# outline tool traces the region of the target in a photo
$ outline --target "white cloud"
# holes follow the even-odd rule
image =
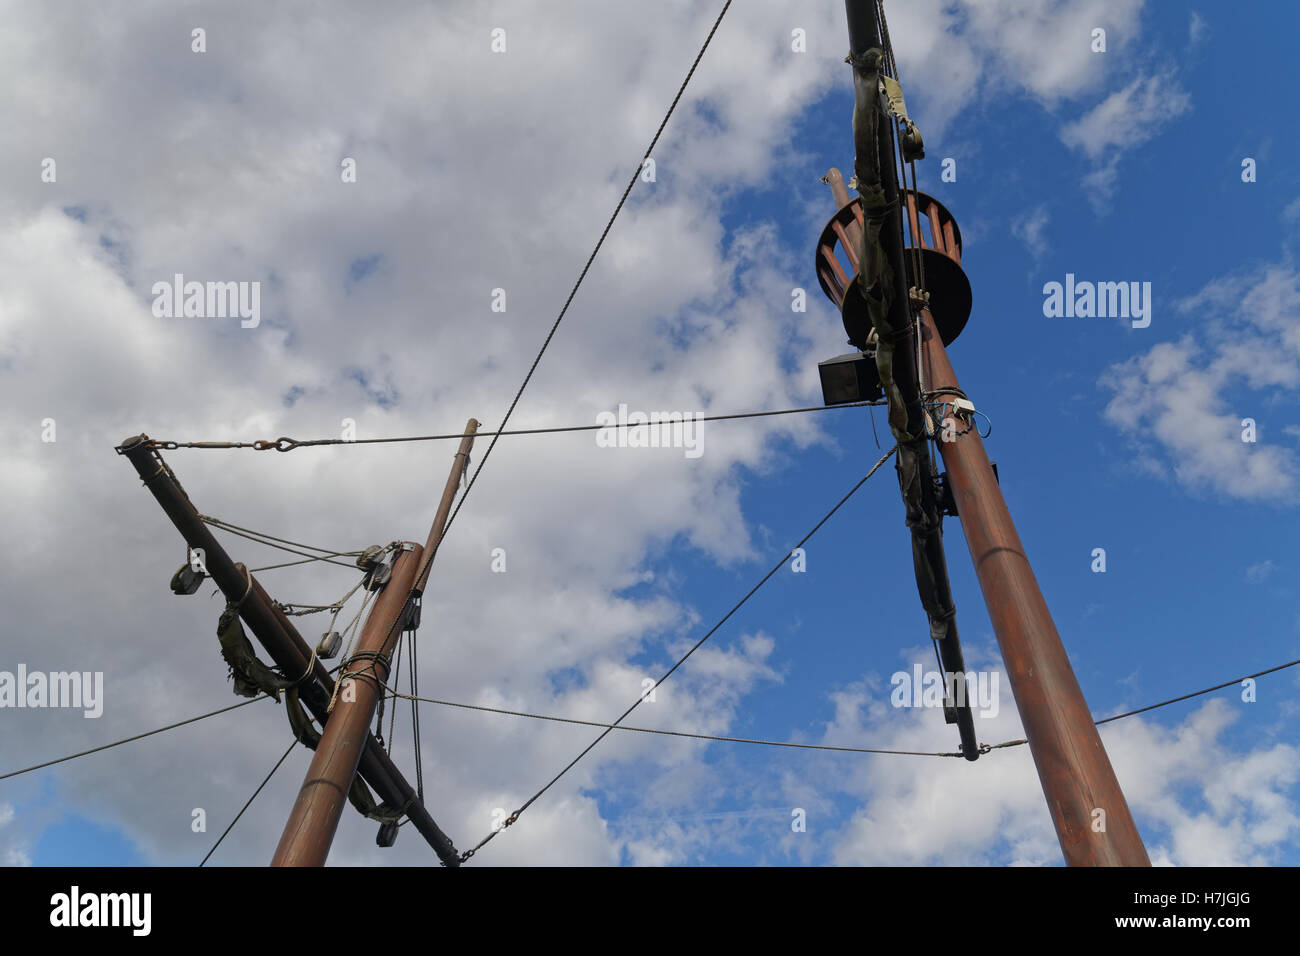
[[[1091,159],[1097,160],[1113,150],[1131,149],[1153,137],[1162,123],[1180,115],[1190,107],[1190,99],[1170,74],[1140,76],[1123,89],[1113,93],[1078,120],[1063,127],[1061,137],[1067,145],[1080,150]]]
[[[1095,89],[1103,82],[1102,60],[1106,55],[1091,52],[1092,30],[1099,27],[1107,30],[1108,52],[1122,49],[1137,38],[1143,0],[960,0],[915,0],[886,8],[903,82],[923,92],[925,106],[923,130],[941,135],[949,120],[973,102],[1019,92],[1029,96],[1051,108]]]
[[[1261,743],[1245,753],[1234,752],[1219,739],[1240,714],[1227,696],[1208,700],[1172,729],[1138,719],[1124,720],[1103,731],[1103,739],[1134,813],[1153,824],[1144,835],[1153,861],[1165,861],[1180,866],[1268,865],[1291,842],[1300,825],[1294,793],[1300,774],[1296,761],[1300,751],[1292,745]]]
[[[1048,246],[1044,233],[1050,217],[1045,204],[1040,204],[1031,210],[1013,220],[1011,226],[1012,234],[1023,243],[1035,259],[1041,258],[1047,250]]]
[[[910,96],[920,103],[921,126],[933,145],[943,142],[950,119],[985,102],[1002,109],[1014,96],[1028,96],[1052,112],[1062,112],[1107,86],[1114,64],[1130,64],[1141,33],[1142,0],[957,0],[918,0],[887,11],[902,78]],[[1066,145],[1085,154],[1091,165],[1082,182],[1095,209],[1104,212],[1116,187],[1122,155],[1157,135],[1167,123],[1190,110],[1191,102],[1172,70],[1139,73],[1077,118],[1066,121],[1059,132]],[[1106,30],[1106,52],[1093,52],[1093,30]]]
[[[497,422],[718,11],[676,2],[645,18],[600,2],[558,7],[394,4],[381,26],[357,8],[223,7],[209,11],[207,54],[189,52],[190,15],[160,3],[99,14],[51,13],[5,33],[0,70],[25,80],[6,84],[5,165],[27,144],[59,161],[55,185],[7,164],[0,240],[0,430],[10,448],[0,482],[0,526],[20,540],[47,540],[52,528],[76,529],[79,549],[116,558],[67,596],[43,563],[7,556],[0,592],[12,629],[5,653],[32,664],[106,671],[106,715],[93,723],[24,712],[9,760],[32,762],[231,702],[212,631],[220,607],[207,593],[177,602],[164,590],[182,543],[111,446],[141,429],[164,439],[337,435],[342,418],[356,418],[359,437],[457,430],[468,417]],[[584,424],[621,402],[647,410],[729,410],[812,404],[816,362],[840,336],[838,318],[820,302],[796,316],[788,296],[806,267],[762,220],[725,234],[719,221],[725,192],[803,167],[789,140],[795,121],[843,70],[838,10],[767,3],[725,21],[656,150],[658,183],[638,184],[519,407],[514,426]],[[745,471],[769,468],[773,444],[818,441],[815,423],[762,419],[748,429],[706,428],[704,457],[690,461],[678,450],[600,450],[588,434],[502,440],[438,557],[425,602],[424,688],[440,696],[608,721],[639,695],[648,659],[655,678],[676,658],[698,613],[666,585],[624,595],[670,543],[686,541],[722,565],[754,556],[740,497]],[[418,444],[289,453],[176,453],[171,462],[202,511],[293,538],[351,548],[400,535],[423,540],[451,448]],[[196,862],[216,836],[187,831],[192,807],[223,827],[277,756],[267,745],[288,738],[280,708],[263,704],[56,771],[69,807],[118,823],[151,861]],[[465,846],[488,828],[496,805],[512,809],[591,740],[592,730],[456,712],[425,716],[425,766],[434,817]],[[485,853],[482,862],[616,863],[622,843],[606,829],[590,787],[645,760],[682,771],[699,763],[699,743],[668,748],[627,733],[611,737]],[[770,637],[729,633],[691,658],[645,719],[710,733],[728,730],[746,693],[770,680]],[[261,280],[262,325],[151,316],[151,284],[177,271],[192,279]],[[306,765],[294,754],[218,853],[218,862],[264,862]],[[370,825],[346,819],[335,847],[337,862],[424,862],[429,850],[407,835],[390,851],[376,850]],[[332,600],[353,582],[344,569],[267,571],[266,586],[281,600]],[[811,36],[809,54],[788,50],[794,12]],[[490,53],[488,28],[506,26],[509,53]],[[379,269],[352,282],[350,264],[379,256]],[[339,182],[342,157],[357,158],[357,184]],[[490,572],[492,548],[508,551],[508,573]],[[494,287],[508,289],[508,312],[489,311]],[[39,441],[43,418],[56,419],[58,442]],[[232,539],[236,556],[279,560]]]
[[[1211,699],[1169,729],[1146,718],[1129,718],[1101,728],[1104,744],[1153,862],[1176,865],[1260,865],[1273,861],[1300,828],[1296,787],[1300,780],[1296,746],[1263,742],[1244,753],[1234,751],[1220,738],[1238,716],[1225,698]],[[846,790],[862,805],[828,840],[835,862],[851,865],[1057,865],[1062,858],[1027,745],[983,755],[978,761],[880,756],[863,763],[850,775]],[[926,751],[935,749],[936,733],[952,732],[933,711],[901,712],[881,703],[879,689],[873,696],[868,683],[858,683],[838,696],[837,717],[824,736],[825,743],[871,740],[876,747]],[[991,743],[1024,737],[1003,673],[1002,709],[996,718],[975,720],[980,741]]]
[[[1152,438],[1162,451],[1175,479],[1189,489],[1205,489],[1244,499],[1286,501],[1300,476],[1292,450],[1267,444],[1266,419],[1279,389],[1300,389],[1300,277],[1290,265],[1273,265],[1251,274],[1216,280],[1177,306],[1184,315],[1214,314],[1214,337],[1186,336],[1177,341],[1158,343],[1144,353],[1108,369],[1100,383],[1115,394],[1105,410],[1107,421],[1146,444]],[[1243,419],[1256,419],[1256,442],[1243,441]]]
[[[1114,191],[1120,161],[1123,154],[1151,140],[1165,125],[1190,110],[1191,100],[1171,72],[1139,76],[1122,89],[1115,91],[1077,120],[1066,124],[1060,132],[1065,145],[1081,151],[1095,166],[1084,179],[1094,206],[1103,207]]]
[[[105,670],[108,699],[102,720],[29,712],[18,715],[5,752],[17,766],[231,703],[212,632],[220,607],[207,593],[177,602],[164,589],[182,544],[112,446],[140,429],[165,439],[333,436],[349,416],[362,437],[457,430],[469,416],[498,421],[717,11],[674,1],[645,16],[605,3],[386,5],[383,26],[357,5],[227,4],[207,10],[208,54],[189,52],[190,13],[165,3],[43,11],[0,36],[5,123],[0,130],[0,276],[1,524],[12,541],[70,540],[96,564],[70,594],[49,553],[17,548],[0,555],[0,595],[10,626],[5,652],[32,665]],[[805,255],[760,221],[726,233],[721,199],[739,187],[814,178],[792,137],[802,114],[835,83],[847,83],[841,7],[790,2],[755,4],[728,15],[656,151],[659,183],[638,185],[521,402],[514,426],[571,425],[615,406],[726,411],[816,403],[816,363],[841,336],[838,318],[819,300],[799,317],[789,311],[790,286],[809,285]],[[585,435],[503,439],[439,556],[424,603],[423,693],[606,721],[681,652],[701,613],[663,583],[627,594],[671,543],[685,541],[719,565],[755,556],[741,494],[747,475],[771,467],[772,449],[820,440],[812,422],[775,418],[707,430],[705,457],[597,449]],[[928,134],[976,99],[1019,90],[1051,107],[1101,85],[1088,32],[1106,25],[1113,49],[1136,39],[1141,0],[929,2],[889,10],[905,82]],[[729,785],[736,809],[771,808],[774,799],[754,773],[704,764],[700,744],[616,732],[475,861],[485,863],[680,863],[697,847],[732,848],[766,816],[677,821],[663,832],[611,829],[600,796],[616,791],[643,817],[678,812]],[[452,450],[428,444],[268,452],[177,452],[168,456],[200,510],[295,539],[349,548],[424,532]],[[151,862],[191,863],[200,858],[288,741],[282,712],[265,703],[51,770],[68,807],[120,826]],[[480,714],[425,711],[424,767],[431,811],[465,847],[587,745],[595,732]],[[778,681],[768,635],[732,636],[700,651],[637,716],[703,732],[731,733],[755,691]],[[149,287],[179,270],[191,278],[263,281],[259,329],[150,315]],[[219,851],[217,862],[265,863],[307,764],[295,753]],[[1016,861],[1050,862],[1055,848],[1033,785],[998,811]],[[338,863],[425,863],[430,855],[408,829],[392,851],[375,848],[372,827],[348,815],[331,856]],[[284,600],[332,600],[354,581],[347,570],[270,571],[267,588]],[[991,831],[970,813],[970,840],[928,815],[934,834],[910,833],[900,846],[920,860],[938,837],[952,837],[957,857],[983,858]],[[779,783],[791,806],[832,813],[810,776],[788,773]],[[770,852],[805,859],[814,843],[790,833],[787,819]],[[31,156],[58,158],[58,184],[39,183]],[[871,820],[902,813],[901,793],[887,789]],[[792,23],[808,29],[809,53],[788,52]],[[487,29],[509,30],[509,54],[491,54]],[[381,268],[349,282],[351,264],[378,255]],[[358,183],[339,182],[342,157],[358,159]],[[211,833],[189,831],[192,808],[206,808]],[[493,575],[487,556],[505,547],[510,571]],[[43,417],[58,421],[56,444],[38,441]],[[507,313],[488,310],[495,287],[508,289]],[[238,557],[278,559],[232,541]],[[38,785],[34,774],[12,783],[20,797]],[[398,738],[398,763],[409,768],[409,739]],[[1033,772],[1008,754],[1015,780]]]
[[[1254,582],[1259,582],[1267,579],[1276,568],[1271,560],[1264,560],[1264,561],[1251,565],[1247,567],[1245,573],[1247,580]]]
[[[29,851],[25,843],[16,837],[11,830],[7,829],[14,820],[16,815],[16,811],[12,804],[0,802],[0,866],[10,867],[25,866],[31,866],[31,860]]]

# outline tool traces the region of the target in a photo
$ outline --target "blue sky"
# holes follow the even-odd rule
[[[965,389],[995,424],[988,451],[999,462],[1003,489],[1094,714],[1104,716],[1180,695],[1296,658],[1299,617],[1285,583],[1289,499],[1240,501],[1203,487],[1186,487],[1143,472],[1138,461],[1158,453],[1147,435],[1123,435],[1100,414],[1113,396],[1098,381],[1108,369],[1165,341],[1213,337],[1212,316],[1176,309],[1212,279],[1289,261],[1296,221],[1284,211],[1300,194],[1295,170],[1276,158],[1293,155],[1295,131],[1269,122],[1274,106],[1256,98],[1257,119],[1237,91],[1276,87],[1281,40],[1263,40],[1239,81],[1227,87],[1209,66],[1211,56],[1255,42],[1257,19],[1196,16],[1213,41],[1194,40],[1188,10],[1169,5],[1144,12],[1151,61],[1178,65],[1178,81],[1196,106],[1122,161],[1113,196],[1096,210],[1096,192],[1082,183],[1094,165],[1071,151],[1056,133],[1061,119],[1028,97],[1007,97],[962,115],[929,148],[920,183],[952,209],[967,236],[964,263],[976,291],[973,318],[951,355]],[[887,693],[889,673],[910,663],[926,632],[915,596],[896,486],[891,476],[868,487],[811,543],[808,575],[779,575],[747,605],[737,623],[782,636],[768,664],[783,677],[740,722],[736,735],[785,740],[790,733],[815,733],[835,716],[825,692],[868,670],[876,694]],[[744,502],[772,556],[797,540],[877,455],[865,410],[829,413],[825,428],[841,442],[840,455],[819,448],[784,458],[773,475],[748,476]],[[1140,330],[1109,319],[1044,318],[1042,285],[1068,273],[1096,281],[1149,281],[1155,289],[1153,324]],[[1218,694],[1234,717],[1218,740],[1233,753],[1287,739],[1296,678],[1286,671],[1262,679],[1257,702],[1245,705],[1231,688]],[[986,662],[996,646],[957,520],[946,522],[950,571],[965,645]],[[852,95],[842,86],[813,107],[800,128],[812,171],[851,166],[847,121]],[[711,563],[670,548],[656,567],[714,599],[699,604],[723,611],[762,573],[752,566],[721,573]],[[1295,447],[1277,397],[1232,385],[1222,395],[1227,410],[1257,420],[1262,442]],[[717,752],[718,767],[740,762],[750,773],[797,775],[808,757],[740,748]],[[702,861],[754,863],[753,848],[788,827],[787,818],[762,813],[737,829],[736,851]],[[786,237],[803,236],[809,262],[815,238],[775,189],[762,191],[760,210],[775,213]],[[1204,698],[1141,719],[1176,730]],[[1016,223],[1046,211],[1036,243],[1016,238]],[[1244,157],[1275,168],[1252,184],[1240,181]],[[937,183],[939,158],[956,154],[957,182]],[[1168,828],[1138,812],[1138,823],[1155,843],[1168,838]],[[747,193],[730,202],[731,222],[756,215]],[[935,747],[954,747],[955,732],[930,717]],[[1298,858],[1293,838],[1270,861],[1294,865]],[[1107,550],[1107,573],[1091,571],[1093,548]],[[832,802],[836,813],[851,814],[858,806],[851,800]],[[976,147],[970,159],[949,144]],[[1233,113],[1229,127],[1213,118]]]
[[[4,274],[7,429],[26,443],[6,489],[21,496],[76,464],[80,477],[28,511],[3,513],[11,534],[76,527],[75,493],[115,516],[89,547],[120,556],[67,608],[39,602],[40,581],[15,568],[4,601],[24,629],[54,635],[48,648],[18,637],[0,666],[103,668],[111,695],[102,721],[29,713],[7,770],[232,703],[211,635],[219,602],[165,593],[182,546],[110,446],[133,431],[183,439],[329,436],[348,415],[365,436],[455,431],[469,414],[495,425],[717,10],[676,4],[650,20],[623,62],[600,49],[637,26],[622,4],[566,10],[542,24],[533,5],[506,2],[449,12],[440,67],[399,56],[426,13],[380,28],[343,11],[310,27],[319,52],[271,13],[225,22],[199,4],[172,25],[207,16],[213,51],[198,67],[183,45],[140,73],[204,70],[181,95],[117,80],[102,94],[116,115],[170,117],[200,102],[195,137],[231,131],[232,153],[184,152],[185,132],[56,132],[37,105],[90,92],[55,62],[16,109],[33,151],[69,154],[55,199],[28,185],[5,200],[16,218],[8,241],[62,267]],[[1299,432],[1287,412],[1300,385],[1300,277],[1294,263],[1300,196],[1289,37],[1299,17],[1289,6],[1002,1],[909,7],[889,22],[909,107],[927,141],[919,182],[958,218],[975,310],[950,355],[964,390],[993,424],[986,449],[1088,702],[1098,717],[1147,705],[1300,657],[1300,615],[1291,588]],[[705,455],[592,448],[590,433],[502,439],[435,567],[421,634],[422,692],[439,698],[611,721],[792,547],[879,457],[867,410],[706,424]],[[848,348],[812,271],[815,239],[834,208],[823,173],[852,167],[851,92],[840,8],[790,2],[730,11],[657,152],[658,181],[639,184],[510,423],[516,427],[580,424],[617,405],[721,413],[818,404],[816,362]],[[1026,747],[994,752],[977,761],[791,750],[615,733],[474,863],[1058,865],[1061,859]],[[890,675],[932,662],[893,465],[884,467],[807,545],[807,572],[781,571],[627,723],[724,735],[844,746],[953,751],[958,739],[938,711],[889,707]],[[288,743],[279,709],[264,704],[0,784],[0,860],[38,865],[196,863]],[[1263,677],[1250,704],[1233,688],[1109,725],[1101,734],[1156,864],[1300,864],[1294,669]],[[451,447],[428,444],[262,454],[174,453],[170,460],[202,511],[298,540],[352,547],[399,535],[422,540]],[[431,809],[462,848],[484,835],[495,807],[515,808],[590,740],[595,730],[425,708],[422,724]],[[260,329],[149,325],[148,284],[173,272],[265,281]],[[1078,280],[1151,282],[1152,323],[1044,316],[1043,284]],[[957,519],[946,519],[945,542],[962,643],[971,667],[999,671],[998,650]],[[294,753],[213,862],[264,864],[307,764]],[[347,811],[334,863],[426,863],[428,854],[406,830],[394,851],[375,850],[370,826]],[[348,572],[280,572],[272,594],[297,601],[334,598]],[[319,93],[326,53],[364,25],[377,39]],[[22,322],[71,281],[77,297],[42,345]],[[1023,736],[1004,674],[999,716],[975,724],[986,744]],[[151,173],[77,177],[105,142]],[[360,192],[334,190],[336,156],[359,154]],[[32,441],[45,413],[73,438],[52,451]],[[113,612],[95,645],[78,613],[92,602]],[[500,22],[519,46],[493,62],[483,37]],[[30,59],[55,42],[34,26],[19,50]],[[222,48],[235,35],[259,51],[250,67]],[[102,341],[91,330],[96,301],[113,317]],[[486,307],[498,285],[511,295],[505,318]],[[787,50],[791,27],[808,30],[807,54]],[[149,198],[193,182],[168,211]],[[790,313],[791,288],[808,289],[809,312]],[[1108,29],[1106,53],[1089,52],[1091,27]],[[395,759],[411,765],[403,710]],[[511,570],[494,574],[486,556],[500,545]],[[206,808],[208,833],[188,827],[193,807]],[[943,158],[956,159],[956,182],[938,181]],[[132,48],[120,39],[103,56],[121,63]],[[1245,417],[1256,421],[1257,442],[1240,442]]]

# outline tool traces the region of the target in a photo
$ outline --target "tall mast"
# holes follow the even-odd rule
[[[948,512],[959,516],[1060,845],[1069,865],[1150,866],[1149,858],[1010,515],[973,418],[974,405],[959,386],[945,349],[964,328],[971,309],[970,285],[961,266],[961,238],[955,219],[940,202],[917,191],[899,188],[897,168],[924,156],[920,138],[906,113],[897,79],[888,72],[894,58],[876,0],[845,0],[856,98],[854,117],[855,181],[860,198],[851,201],[836,169],[826,176],[839,209],[819,239],[815,266],[823,289],[840,310],[851,343],[861,351],[821,364],[828,405],[883,393],[889,404],[891,430],[899,445],[898,470],[907,510],[918,582],[940,655],[948,639],[961,660],[952,616],[950,632],[938,627],[926,590],[943,600],[939,610],[953,615],[938,523],[942,491],[925,444],[934,439],[947,470]],[[905,209],[909,242],[905,242],[901,221]]]

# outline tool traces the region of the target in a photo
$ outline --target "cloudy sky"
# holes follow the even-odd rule
[[[2,670],[103,672],[104,712],[2,708],[1,774],[235,703],[214,633],[221,599],[168,592],[184,544],[113,446],[132,434],[182,441],[339,437],[346,418],[363,438],[459,431],[469,416],[496,427],[722,5],[714,2],[8,3],[0,45],[0,357]],[[916,0],[887,5],[902,82],[928,147],[918,175],[960,221],[975,311],[951,354],[966,391],[989,420],[1003,489],[1092,711],[1103,717],[1300,658],[1300,612],[1293,595],[1300,358],[1300,174],[1289,39],[1299,18],[1275,4],[1157,4],[1134,0]],[[440,551],[425,598],[419,687],[429,697],[598,721],[613,720],[796,543],[880,456],[866,409],[705,424],[702,451],[598,447],[591,432],[502,438]],[[655,151],[655,181],[638,183],[510,421],[516,428],[590,424],[613,408],[719,414],[821,404],[816,362],[846,350],[838,315],[817,289],[812,249],[834,205],[819,176],[853,162],[843,6],[818,0],[735,0]],[[1060,864],[1060,853],[1026,747],[965,760],[784,749],[615,732],[474,859],[474,864]],[[808,543],[806,572],[783,569],[632,717],[635,726],[848,747],[951,752],[957,737],[936,709],[891,707],[891,674],[933,664],[893,468],[883,469]],[[0,863],[197,864],[290,742],[281,706],[266,702],[0,783]],[[1261,678],[1251,702],[1236,687],[1106,726],[1101,734],[1156,864],[1300,864],[1296,669]],[[426,534],[454,449],[447,441],[273,452],[176,450],[166,457],[203,513],[339,551]],[[582,749],[596,730],[425,705],[421,735],[427,806],[460,848],[471,846]],[[213,864],[266,864],[309,760],[298,747],[213,857]],[[1151,322],[1045,316],[1043,285],[1076,280],[1151,283]],[[186,280],[260,283],[260,321],[156,314],[154,283]],[[1001,677],[999,653],[956,518],[945,539],[968,664]],[[435,860],[410,827],[390,850],[347,808],[330,862],[375,865]],[[357,582],[348,568],[317,565],[264,572],[266,588],[284,602],[329,603]],[[983,743],[1023,736],[1004,676],[998,713],[976,720]],[[230,537],[231,554],[255,567],[289,557]],[[410,718],[400,711],[393,757],[413,778]]]

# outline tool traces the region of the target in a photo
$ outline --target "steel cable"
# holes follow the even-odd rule
[[[505,822],[501,830],[493,830],[474,847],[461,855],[462,862],[466,861],[500,832],[514,823],[523,812],[544,794],[630,714],[641,704],[647,694],[658,688],[743,606],[785,563],[792,553],[803,546],[857,491],[897,450],[897,443],[877,461],[873,466],[817,523],[793,548],[786,552],[776,564],[702,637],[650,688],[629,707],[594,740],[546,784],[513,813]]]

